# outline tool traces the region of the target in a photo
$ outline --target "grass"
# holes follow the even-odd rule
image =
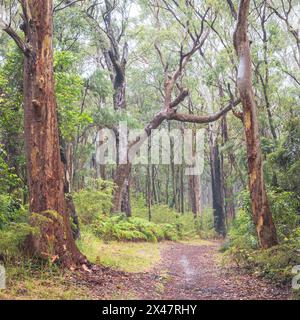
[[[6,265],[7,285],[7,289],[0,291],[0,300],[53,300],[71,300],[78,299],[82,300],[95,298],[92,289],[88,286],[76,283],[69,278],[73,275],[69,272],[63,272],[54,266],[50,267],[46,266],[37,265],[30,261],[22,261],[14,264],[10,263]],[[144,242],[135,243],[129,242],[112,242],[106,243],[89,233],[83,233],[82,238],[78,243],[79,247],[91,262],[111,267],[117,270],[134,273],[143,272],[147,272],[160,262],[160,249],[164,244]],[[136,299],[135,295],[128,289],[126,292],[120,291],[111,292],[110,299]]]
[[[31,261],[27,260],[22,262],[14,263],[10,263],[6,266],[7,282],[7,289],[0,291],[0,300],[10,299],[23,300],[49,300],[53,299],[57,300],[90,299],[97,298],[92,287],[83,283],[77,283],[70,278],[74,275],[70,272],[63,272],[55,266],[50,267],[49,265],[43,266],[35,264]],[[162,249],[169,244],[166,242],[157,243],[149,242],[119,242],[115,241],[105,242],[90,232],[84,231],[82,235],[81,239],[78,243],[79,248],[87,257],[91,262],[116,269],[117,270],[133,273],[148,272],[160,263]],[[114,288],[109,294],[109,299],[136,299],[136,293],[132,291],[128,288],[124,289]],[[155,289],[156,293],[163,293],[165,284],[170,280],[168,274],[165,270],[161,270],[161,278]],[[208,246],[214,243],[197,237],[190,240],[186,240],[180,241],[180,243],[198,246],[206,245]]]
[[[206,240],[197,237],[187,240],[182,240],[178,242],[189,245],[202,246],[212,246],[214,243],[212,241]]]
[[[35,269],[34,266],[27,266],[9,266],[6,268],[7,278],[7,288],[4,290],[0,290],[0,300],[50,300],[54,299],[61,300],[73,300],[78,299],[82,300],[89,299],[89,291],[85,288],[77,286],[67,278],[66,275],[57,270],[43,269]]]
[[[152,269],[160,260],[160,246],[158,243],[138,242],[139,243],[131,242],[119,242],[113,241],[109,242],[105,242],[97,238],[92,233],[83,233],[81,240],[78,242],[78,246],[91,262],[114,268],[122,271],[135,273],[142,272],[146,272]]]

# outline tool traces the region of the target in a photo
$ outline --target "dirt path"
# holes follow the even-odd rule
[[[202,245],[193,245],[177,243],[168,245],[163,252],[162,257],[162,262],[160,269],[165,270],[168,280],[165,284],[162,298],[167,299],[196,299],[209,300],[256,299],[288,299],[289,295],[289,288],[281,288],[271,284],[260,278],[243,273],[238,269],[233,267],[229,268],[221,268],[217,262],[218,255],[218,251],[220,244],[219,242],[213,242]]]
[[[90,274],[85,273],[75,280],[77,284],[81,284],[87,286],[91,289],[91,298],[98,299],[144,299],[157,300],[168,299],[173,300],[177,299],[194,300],[284,300],[289,298],[290,292],[289,288],[280,287],[270,283],[263,279],[256,276],[247,274],[238,268],[233,266],[223,267],[218,263],[220,242],[215,241],[213,242],[205,242],[198,244],[187,244],[170,242],[162,244],[162,256],[161,263],[150,272],[133,274],[113,270],[109,268],[98,267]]]

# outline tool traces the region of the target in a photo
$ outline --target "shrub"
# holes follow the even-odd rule
[[[178,231],[174,225],[170,224],[165,224],[161,225],[164,235],[164,239],[166,240],[177,241],[179,238]]]
[[[253,272],[258,272],[261,276],[278,281],[284,284],[290,282],[293,276],[292,269],[295,265],[300,265],[299,249],[300,245],[299,241],[292,241],[288,240],[288,241],[268,249],[237,249],[236,247],[232,247],[226,252],[225,257],[230,257],[238,266],[249,269]]]
[[[158,224],[167,224],[172,227],[176,234],[175,238],[188,238],[193,237],[197,235],[204,238],[213,238],[217,236],[214,230],[213,213],[211,209],[205,208],[199,217],[198,216],[195,220],[193,212],[187,212],[183,214],[176,211],[170,208],[166,205],[153,205],[151,209],[151,222]],[[134,216],[142,218],[148,221],[148,209],[145,205],[145,200],[141,197],[133,201],[132,210]]]
[[[7,225],[12,222],[25,222],[27,218],[27,212],[26,208],[21,205],[19,201],[10,195],[8,194],[0,194],[0,230],[2,229]]]
[[[256,248],[258,245],[256,234],[256,230],[252,219],[250,215],[244,209],[240,209],[237,213],[236,217],[230,229],[228,234],[230,243],[232,247],[241,248]]]
[[[240,199],[242,209],[239,210],[235,219],[230,229],[228,238],[222,249],[226,252],[225,256],[235,261],[237,265],[258,272],[263,276],[284,282],[291,281],[292,275],[291,271],[293,266],[300,264],[299,250],[300,246],[299,237],[300,235],[299,216],[296,211],[299,206],[299,202],[293,193],[276,190],[272,190],[268,192],[271,210],[277,230],[279,241],[279,245],[266,249],[259,249],[255,227],[251,215],[250,202],[248,193],[243,192]]]
[[[272,214],[277,231],[278,237],[280,242],[289,238],[291,238],[291,236],[300,224],[300,217],[297,211],[300,206],[300,202],[294,193],[280,190],[276,189],[271,189],[268,193],[269,201]],[[231,233],[237,233],[244,234],[245,237],[252,238],[252,236],[255,236],[255,229],[251,219],[252,214],[249,193],[247,192],[242,192],[239,199],[240,201],[240,205],[242,209],[240,217],[237,217],[237,221],[233,224]],[[249,242],[250,246],[248,247],[252,247],[252,241]],[[246,223],[245,225],[242,220]]]
[[[300,224],[300,217],[297,211],[300,206],[300,201],[293,192],[288,192],[275,189],[276,190],[271,190],[268,194],[271,207],[272,213],[277,230],[278,236],[280,241],[290,237],[293,232]]]
[[[176,239],[177,237],[175,228],[169,225],[160,225],[153,223],[141,218],[128,218],[121,214],[119,215],[115,215],[111,217],[103,217],[93,223],[92,228],[95,235],[102,239],[107,241],[111,240],[126,241],[142,241],[155,242],[160,241],[166,239]]]
[[[113,183],[99,179],[90,179],[86,188],[75,193],[73,197],[76,208],[81,224],[88,225],[92,223],[102,215],[110,212],[112,205],[112,197]]]
[[[16,258],[20,255],[24,241],[29,234],[38,232],[37,230],[26,223],[10,223],[5,229],[0,231],[0,255],[4,260],[8,260]]]
[[[5,151],[2,149],[2,145],[0,143],[0,229],[3,229],[5,225],[9,224],[11,222],[15,222],[19,220],[20,216],[24,216],[23,214],[25,211],[21,204],[21,200],[18,199],[21,198],[21,190],[19,186],[21,184],[21,180],[17,176],[14,171],[14,169],[9,167],[5,161],[6,155]]]

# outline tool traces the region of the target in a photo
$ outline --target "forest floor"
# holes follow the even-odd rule
[[[97,269],[89,275],[86,274],[82,277],[77,277],[75,281],[86,281],[93,286],[92,295],[96,298],[144,299],[176,299],[199,300],[284,300],[289,298],[290,294],[290,288],[280,286],[267,281],[255,275],[250,275],[243,270],[232,265],[223,265],[220,261],[221,254],[218,252],[221,245],[221,241],[209,241],[199,240],[192,242],[168,242],[160,244],[161,256],[160,262],[149,271],[141,273],[137,273],[115,272],[110,269]]]
[[[251,275],[236,266],[221,263],[222,254],[218,251],[222,243],[218,241],[195,240],[184,242],[165,242],[156,244],[144,243],[102,243],[98,248],[99,256],[104,255],[105,260],[99,262],[108,266],[94,264],[91,270],[64,273],[33,271],[22,271],[19,266],[8,270],[8,274],[15,273],[9,278],[7,291],[0,291],[0,299],[151,299],[156,300],[169,299],[210,300],[239,300],[243,299],[260,300],[265,299],[269,300],[288,299],[290,295],[290,288],[279,286],[255,275]]]

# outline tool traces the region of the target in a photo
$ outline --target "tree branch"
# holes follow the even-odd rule
[[[30,50],[29,48],[23,40],[10,26],[6,25],[5,24],[3,30],[12,38],[23,53],[23,54],[27,56],[30,54]]]
[[[61,1],[58,5],[54,7],[53,12],[57,12],[65,9],[75,4],[75,3],[85,1],[83,0],[76,0],[68,2],[62,7],[61,6],[64,2],[65,1]]]
[[[208,115],[204,116],[195,115],[191,114],[173,113],[166,118],[169,120],[176,120],[181,122],[200,123],[207,123],[216,121],[226,114],[229,111],[239,104],[242,101],[239,99],[228,105],[228,106],[213,114]]]

